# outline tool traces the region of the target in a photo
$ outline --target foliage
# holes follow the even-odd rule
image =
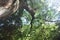
[[[1,38],[0,39],[4,39],[4,40],[7,39],[8,40],[9,38],[11,36],[10,40],[59,40],[57,38],[60,37],[59,35],[60,35],[60,30],[58,29],[59,28],[58,25],[56,25],[55,23],[52,22],[48,22],[49,20],[52,20],[52,17],[55,17],[53,16],[54,11],[52,11],[52,9],[49,10],[47,6],[47,4],[45,0],[27,0],[27,4],[28,4],[28,6],[31,6],[35,10],[35,15],[34,16],[35,16],[35,19],[33,20],[33,23],[32,23],[32,28],[31,28],[31,24],[30,23],[32,18],[28,11],[22,8],[21,8],[16,13],[10,16],[7,20],[4,21],[4,22],[2,21],[2,22],[0,22],[0,25],[3,23],[4,25],[0,27],[1,33],[0,33],[0,36]],[[9,33],[7,34],[7,31],[10,31],[11,33]],[[9,29],[6,29],[6,26],[7,26],[7,28],[9,28]],[[45,21],[46,18],[48,21]],[[7,25],[7,24],[9,24]],[[9,35],[11,35],[9,36]],[[31,29],[30,29],[31,28]],[[6,32],[6,33],[5,33]],[[9,36],[9,37],[8,37]],[[5,38],[6,37],[6,38]]]

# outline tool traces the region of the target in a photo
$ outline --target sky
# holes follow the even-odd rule
[[[58,11],[60,11],[60,0],[48,0],[49,5],[48,6],[53,8],[54,9]]]
[[[49,8],[52,8],[52,9],[56,10],[56,13],[53,13],[58,16],[55,17],[55,19],[52,20],[60,20],[60,14],[59,13],[60,12],[60,0],[47,0],[48,6]],[[57,15],[58,14],[58,15]]]

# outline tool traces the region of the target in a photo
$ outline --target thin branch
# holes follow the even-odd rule
[[[32,17],[30,25],[31,23],[31,25],[29,34],[30,33],[32,29],[32,25],[34,24],[32,24],[35,17],[34,18],[35,12],[33,9],[34,8],[32,8],[25,3],[23,4],[23,8],[27,10],[30,14]]]

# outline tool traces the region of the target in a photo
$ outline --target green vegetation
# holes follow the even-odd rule
[[[34,10],[35,14],[34,16],[35,18],[33,19],[32,23],[30,24],[31,21],[32,19],[32,17],[29,11],[26,10],[26,9],[20,8],[15,14],[11,15],[11,17],[8,18],[8,19],[3,22],[5,24],[4,26],[0,27],[0,30],[3,30],[0,32],[0,39],[3,39],[3,40],[59,40],[60,38],[59,37],[60,37],[60,29],[59,29],[59,25],[57,25],[57,23],[53,23],[53,21],[51,21],[55,16],[53,16],[55,12],[53,9],[50,9],[48,8],[48,5],[45,0],[25,0],[27,2],[28,6],[30,6]],[[7,20],[9,20],[9,22]],[[15,23],[13,24],[13,22]],[[7,30],[6,28],[8,28]],[[2,22],[1,22],[0,25]],[[9,34],[10,31],[10,34]],[[16,14],[18,14],[16,15]],[[7,24],[9,24],[7,25]],[[9,26],[7,27],[7,26]],[[31,26],[33,26],[31,27]],[[23,0],[24,1],[24,0]],[[31,24],[32,24],[32,25]],[[8,30],[8,31],[7,31]],[[10,36],[9,36],[10,35]]]

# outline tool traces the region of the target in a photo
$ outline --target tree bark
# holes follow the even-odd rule
[[[6,4],[8,5],[5,4],[5,6],[0,6],[0,19],[4,19],[8,17],[18,10],[19,6],[19,0],[14,0],[12,3],[12,0],[11,1],[9,0],[11,2]],[[6,1],[7,0],[5,0],[5,1]],[[0,0],[0,2],[1,2],[1,1]]]

